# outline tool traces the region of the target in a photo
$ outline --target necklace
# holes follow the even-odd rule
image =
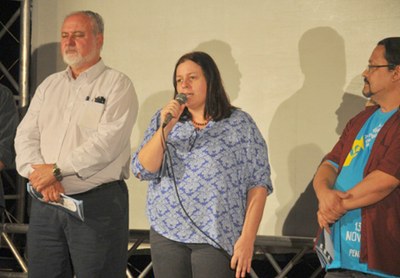
[[[192,123],[197,126],[206,126],[209,122],[209,120],[205,121],[207,122],[199,123],[197,122],[192,119],[191,118]]]

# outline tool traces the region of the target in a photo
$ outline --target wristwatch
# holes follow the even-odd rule
[[[63,178],[63,176],[62,176],[60,168],[58,167],[56,163],[54,163],[53,166],[53,174],[57,181],[61,181]]]

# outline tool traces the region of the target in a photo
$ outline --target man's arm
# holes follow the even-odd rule
[[[347,211],[343,204],[343,199],[349,197],[347,193],[332,189],[336,180],[338,173],[337,168],[332,165],[329,161],[322,162],[317,171],[313,180],[313,186],[317,196],[319,203],[319,209],[317,214],[320,227],[325,227],[329,232],[329,224],[333,223],[343,215]]]
[[[43,164],[45,163],[40,151],[40,135],[38,121],[42,104],[43,98],[43,92],[39,87],[36,91],[34,96],[32,99],[28,110],[17,129],[15,139],[16,161],[16,167],[19,174],[27,179],[32,171],[31,164]]]
[[[343,205],[346,210],[349,210],[364,207],[379,202],[387,196],[394,190],[398,187],[400,182],[397,178],[382,171],[378,170],[374,170],[369,174],[359,183],[353,188],[348,191],[349,197],[343,200]]]

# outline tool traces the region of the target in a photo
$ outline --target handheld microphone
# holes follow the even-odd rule
[[[187,100],[187,96],[185,94],[181,93],[180,93],[176,95],[175,100],[177,100],[181,106],[182,105],[185,104]],[[171,113],[168,113],[162,125],[162,128],[166,128],[164,127],[170,122],[173,117]]]

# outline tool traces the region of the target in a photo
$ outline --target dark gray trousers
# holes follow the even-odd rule
[[[230,278],[234,277],[234,271],[230,267],[230,260],[224,253],[212,246],[207,244],[186,244],[170,240],[160,235],[152,229],[150,231],[151,255],[154,274],[156,278],[212,278]]]
[[[85,222],[83,222],[57,207],[43,203],[35,199],[32,200],[27,246],[28,250],[28,275],[32,278],[73,277],[74,273],[77,278],[96,278],[125,277],[127,262],[127,252],[129,232],[128,223],[128,194],[126,185],[123,180],[107,183],[87,192],[70,196],[83,201]]]

